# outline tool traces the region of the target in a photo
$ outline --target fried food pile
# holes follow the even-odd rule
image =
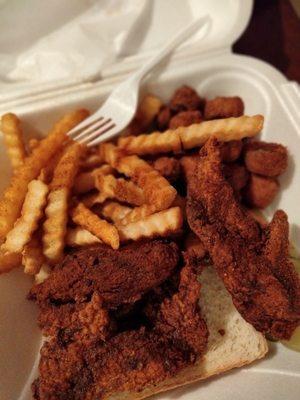
[[[40,376],[34,383],[34,398],[39,399],[66,398],[88,399],[101,398],[115,392],[127,390],[141,390],[146,385],[158,383],[199,359],[202,355],[206,347],[208,335],[206,324],[201,315],[198,303],[200,285],[192,268],[187,262],[179,272],[180,260],[180,251],[175,243],[158,240],[153,240],[145,243],[128,245],[119,250],[111,250],[101,245],[77,251],[66,257],[65,261],[57,267],[46,281],[33,287],[28,297],[40,305],[39,323],[44,335],[51,337],[41,349]],[[179,283],[174,294],[168,297],[159,286],[173,275],[175,271],[179,274]],[[159,287],[163,296],[156,309],[149,314],[148,307],[154,304],[151,300]],[[135,328],[124,330],[124,319],[128,323],[134,313]]]
[[[244,210],[235,197],[233,189],[226,180],[222,172],[220,145],[216,140],[212,139],[202,148],[198,157],[185,162],[188,187],[187,216],[189,225],[209,252],[213,263],[231,295],[235,305],[245,319],[261,332],[267,333],[276,338],[288,339],[300,322],[300,281],[292,263],[288,258],[288,223],[286,214],[280,210],[276,212],[270,224],[263,228]]]
[[[11,113],[2,117],[2,129],[14,171],[12,180],[0,200],[0,272],[6,272],[22,264],[25,272],[35,276],[36,283],[27,297],[37,304],[40,311],[38,321],[46,340],[42,347],[39,374],[33,385],[34,398],[39,400],[70,399],[105,399],[118,392],[142,390],[150,385],[156,385],[187,367],[200,362],[205,354],[209,333],[198,303],[201,290],[197,277],[209,265],[213,264],[241,315],[259,331],[276,339],[289,339],[300,322],[300,280],[289,259],[288,224],[286,213],[278,210],[269,224],[252,211],[270,206],[280,189],[278,177],[287,169],[288,157],[287,149],[283,145],[252,140],[263,128],[263,116],[245,116],[243,100],[238,97],[220,97],[210,100],[200,97],[194,89],[182,85],[166,104],[150,93],[143,98],[134,119],[116,142],[89,149],[69,140],[66,133],[89,114],[86,110],[78,110],[63,117],[43,140],[30,140],[26,148],[23,141],[20,121]]]

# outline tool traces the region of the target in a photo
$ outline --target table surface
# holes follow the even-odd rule
[[[236,53],[251,55],[261,59],[273,65],[285,74],[290,80],[294,80],[300,82],[300,21],[294,9],[289,0],[256,0],[254,6],[253,14],[247,29],[241,37],[235,44],[233,48]]]

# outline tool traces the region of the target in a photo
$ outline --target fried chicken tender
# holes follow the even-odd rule
[[[185,367],[193,363],[202,356],[207,346],[208,332],[205,321],[202,319],[198,303],[200,285],[195,274],[190,266],[186,265],[181,271],[179,288],[178,292],[169,299],[164,300],[157,315],[153,329],[140,328],[136,330],[122,332],[114,336],[106,342],[93,342],[88,345],[81,341],[72,341],[61,344],[60,340],[53,339],[45,343],[41,351],[41,358],[39,367],[40,377],[33,383],[33,397],[40,400],[73,399],[83,400],[100,399],[105,398],[111,394],[122,391],[139,391],[150,385],[156,384],[172,376]]]
[[[206,101],[204,113],[204,116],[206,120],[213,119],[221,118],[238,117],[244,114],[244,106],[243,102],[241,98],[236,96],[237,97],[217,97],[212,100]]]
[[[264,176],[257,175],[252,173],[250,176],[249,182],[244,191],[243,192],[243,198],[246,204],[251,207],[262,209],[266,207],[271,204],[279,191],[279,184],[276,179]]]
[[[300,321],[300,281],[292,264],[288,259],[286,250],[288,241],[287,230],[287,217],[283,211],[276,212],[272,222],[266,230],[262,230],[254,219],[243,210],[235,198],[232,189],[223,176],[221,166],[221,160],[218,142],[212,138],[201,150],[196,169],[185,168],[188,184],[187,218],[191,229],[195,232],[209,252],[215,266],[227,289],[231,294],[235,305],[243,317],[258,330],[278,339],[289,339]],[[277,246],[285,251],[278,251]]]
[[[171,129],[175,129],[179,127],[183,127],[202,122],[203,118],[201,113],[198,109],[194,111],[184,111],[180,112],[174,116],[173,116],[169,122],[169,128]]]
[[[268,143],[260,141],[254,141],[246,144],[244,150],[245,164],[248,170],[254,173],[265,176],[271,177],[275,177],[281,174],[286,170],[288,161],[288,156],[286,147],[279,144],[273,143]]]
[[[177,266],[179,259],[179,251],[177,245],[161,240],[153,240],[140,244],[134,243],[117,250],[113,250],[103,245],[97,245],[79,250],[69,255],[59,264],[46,281],[32,288],[28,297],[42,307],[39,323],[42,329],[49,334],[53,334],[49,330],[51,326],[55,331],[70,325],[70,321],[66,319],[65,314],[81,311],[80,304],[86,302],[95,293],[100,296],[104,308],[113,309],[122,304],[135,302],[146,292],[159,285],[168,278]]]

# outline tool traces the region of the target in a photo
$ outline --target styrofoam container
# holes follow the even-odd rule
[[[275,209],[280,207],[288,213],[291,227],[291,239],[297,246],[300,242],[300,215],[299,211],[300,188],[300,160],[299,156],[300,144],[300,98],[298,84],[287,81],[284,76],[271,66],[254,58],[232,54],[230,47],[245,28],[251,13],[252,1],[227,1],[209,0],[200,2],[189,0],[184,5],[193,11],[184,16],[186,22],[194,16],[209,12],[212,18],[212,29],[202,43],[185,46],[166,67],[156,71],[142,88],[144,92],[150,91],[167,100],[177,86],[184,84],[192,85],[203,97],[212,98],[217,95],[229,96],[237,95],[242,97],[246,105],[245,113],[250,115],[259,113],[265,115],[265,125],[261,136],[264,140],[283,143],[289,150],[289,168],[281,178],[281,193],[274,204],[267,211],[267,215],[271,216]],[[41,343],[41,335],[36,325],[37,309],[24,298],[32,283],[32,279],[26,276],[19,269],[0,277],[0,400],[31,400],[30,384],[37,375],[38,354]],[[140,56],[130,55],[104,73],[105,80],[56,90],[28,99],[23,99],[0,105],[0,112],[11,111],[18,113],[24,123],[27,135],[42,134],[65,112],[76,107],[87,107],[92,111],[97,108],[119,81],[143,62],[143,58],[154,50],[153,43],[167,31],[172,34],[176,25],[180,25],[177,13],[173,9],[182,7],[182,0],[166,1],[155,1],[153,13],[168,23],[167,27],[162,24],[151,24]],[[156,397],[160,399],[177,399],[236,400],[270,399],[275,400],[298,400],[300,392],[300,354],[274,343],[266,359],[252,365],[206,381],[165,393]],[[0,143],[1,171],[1,191],[8,181],[10,176],[10,168],[2,143]],[[168,8],[172,7],[173,12],[168,14]]]

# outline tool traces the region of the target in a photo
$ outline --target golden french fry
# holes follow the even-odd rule
[[[205,121],[199,124],[195,124],[188,127],[176,129],[179,133],[184,149],[189,149],[203,145],[210,137],[215,137],[221,141],[225,141],[240,140],[246,137],[252,137],[259,133],[263,129],[264,117],[261,115],[256,115],[254,116],[243,116],[235,118],[230,118],[207,121]]]
[[[101,143],[99,146],[98,151],[101,161],[110,165],[111,165],[114,169],[117,164],[119,159],[125,156],[127,154],[121,149],[116,147],[114,144],[110,143]]]
[[[90,245],[98,243],[102,243],[102,241],[97,237],[88,231],[80,227],[76,227],[71,229],[71,228],[67,230],[66,239],[66,244],[71,247],[83,246]]]
[[[116,222],[119,225],[127,225],[130,223],[135,222],[141,220],[157,211],[155,206],[147,204],[146,204],[139,207],[136,207],[131,211],[124,216],[121,220]]]
[[[50,192],[48,198],[48,203],[45,211],[46,219],[43,225],[43,253],[49,262],[53,264],[59,261],[62,257],[65,243],[66,228],[68,217],[68,212],[69,188],[59,188]]]
[[[154,132],[150,134],[143,134],[136,136],[121,137],[118,141],[118,145],[121,149],[125,150],[127,154],[132,154],[141,155],[163,153],[172,152],[177,153],[181,151],[182,147],[179,132],[176,130],[169,130],[163,133],[159,132]]]
[[[117,229],[112,225],[106,221],[100,218],[81,203],[79,203],[72,211],[71,215],[74,222],[90,232],[91,233],[96,236],[105,243],[109,245],[114,249],[119,249],[119,235]]]
[[[38,284],[39,284],[45,281],[49,276],[51,272],[51,271],[50,267],[46,264],[43,264],[40,269],[40,270],[35,276],[35,283]]]
[[[90,154],[82,161],[81,166],[81,168],[85,170],[93,169],[100,166],[101,162],[101,159],[99,155],[97,154]]]
[[[29,241],[33,233],[37,228],[39,221],[43,215],[44,209],[46,202],[48,191],[48,186],[40,180],[32,180],[28,186],[28,190],[22,209],[20,218],[16,222],[12,230],[6,235],[6,240],[1,247],[2,251],[13,253],[21,253],[24,247]]]
[[[116,202],[111,201],[106,203],[101,210],[101,214],[106,218],[107,218],[116,223],[117,222],[123,219],[126,215],[132,211],[132,208],[122,205]]]
[[[163,153],[168,152],[178,152],[184,149],[189,149],[201,146],[212,136],[216,137],[219,141],[226,141],[239,140],[245,137],[253,137],[262,130],[264,118],[260,115],[256,115],[251,117],[245,116],[207,121],[198,124],[194,124],[187,127],[182,127],[172,130],[168,130],[162,133],[158,132],[154,132],[150,134],[120,138],[118,142],[118,146],[129,154],[135,154],[139,155]]]
[[[101,204],[105,202],[107,198],[107,197],[105,194],[101,193],[97,192],[99,193],[95,193],[87,194],[79,199],[87,208],[92,208],[93,206]]]
[[[145,161],[134,155],[121,158],[118,162],[116,168],[119,171],[132,178],[132,179],[137,185],[143,189],[146,200],[147,198],[147,203],[155,206],[157,211],[168,208],[173,202],[177,193],[174,187],[171,186],[170,183]]]
[[[5,253],[2,251],[0,251],[0,273],[3,273],[8,272],[14,268],[18,267],[21,265],[21,261],[22,257],[20,253]]]
[[[4,137],[4,141],[7,151],[9,157],[13,168],[14,169],[23,165],[25,157],[26,157],[26,153],[20,121],[15,114],[9,113],[3,115],[1,119],[1,129],[3,133]]]
[[[86,150],[84,146],[80,144],[75,142],[71,146],[67,147],[65,151],[59,161],[54,171],[53,179],[50,186],[51,190],[59,189],[60,188],[65,187],[70,189],[73,185],[75,177],[78,171],[79,166],[81,157],[83,156]]]
[[[34,275],[40,271],[41,267],[45,261],[45,258],[43,254],[42,248],[42,244],[40,238],[40,232],[36,231],[33,235],[31,239],[24,247],[22,254],[22,264],[24,268],[24,272],[27,274]]]
[[[140,103],[137,110],[136,115],[132,121],[129,125],[124,131],[125,136],[130,134],[135,135],[148,129],[150,125],[158,113],[163,104],[161,100],[157,97],[151,94],[146,94],[143,98]]]
[[[36,138],[31,138],[30,140],[29,138],[28,144],[28,148],[31,153],[35,148],[37,148],[40,142],[40,140]]]
[[[136,240],[143,238],[151,238],[161,236],[168,236],[169,234],[177,232],[182,226],[183,220],[181,211],[179,207],[174,207],[167,210],[161,211],[157,213],[151,215],[142,220],[136,221],[124,226],[118,226],[118,229],[121,241]]]
[[[77,193],[85,193],[95,188],[95,177],[98,175],[103,175],[112,174],[114,170],[110,165],[106,164],[105,164],[91,171],[85,172],[80,173],[75,179],[74,188],[74,192]]]
[[[122,178],[116,178],[112,175],[105,175],[100,174],[95,177],[95,184],[101,195],[106,199],[116,199],[122,202],[134,205],[140,205],[145,203],[145,199],[143,191],[136,185],[132,182],[126,180]]]
[[[59,121],[45,139],[41,140],[39,146],[35,149],[31,155],[26,158],[23,165],[17,169],[10,183],[10,184],[4,192],[0,200],[0,242],[3,241],[6,235],[12,228],[20,213],[24,199],[26,195],[28,183],[39,175],[41,169],[46,166],[49,161],[59,150],[64,142],[67,138],[66,133],[84,119],[89,113],[85,110],[78,110],[68,114]]]

